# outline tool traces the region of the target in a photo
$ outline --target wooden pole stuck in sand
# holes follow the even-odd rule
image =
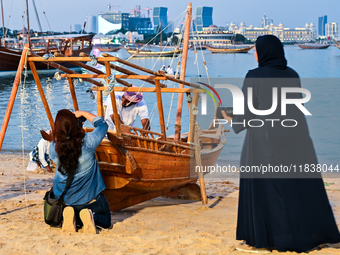
[[[208,200],[207,198],[205,184],[203,172],[201,171],[202,167],[202,163],[200,147],[198,131],[198,127],[196,122],[195,127],[195,133],[194,137],[195,137],[194,141],[195,145],[195,158],[196,166],[199,166],[198,176],[199,178],[201,195],[202,199],[202,204],[208,204]]]
[[[26,61],[26,57],[29,46],[28,44],[25,44],[21,57],[19,65],[17,71],[12,89],[12,90],[7,108],[4,118],[0,133],[0,151],[1,149],[6,131],[15,100],[20,81],[21,77],[24,67]]]

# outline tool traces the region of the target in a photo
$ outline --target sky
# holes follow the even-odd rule
[[[286,27],[292,28],[305,26],[305,24],[313,22],[317,28],[318,17],[324,15],[328,15],[328,22],[334,21],[340,24],[340,1],[336,0],[286,0],[282,1],[274,0],[196,0],[192,2],[194,15],[197,6],[208,6],[213,7],[213,23],[218,26],[224,26],[228,23],[232,22],[238,24],[244,21],[246,25],[260,26],[263,15],[266,14],[268,18],[273,18],[274,24],[277,25],[281,23]],[[149,7],[150,8],[159,6],[168,7],[168,21],[176,19],[187,7],[189,1],[177,0],[170,0],[166,1],[160,0],[128,0],[122,1],[104,0],[35,0],[43,32],[49,30],[56,31],[69,31],[70,25],[77,24],[83,24],[89,14],[96,16],[100,13],[108,10],[107,5],[119,5],[111,8],[123,12],[130,12],[138,3],[142,9]],[[26,22],[22,17],[25,10],[25,0],[3,0],[5,25],[11,29],[21,30]],[[29,2],[30,28],[39,31],[39,28],[31,0]],[[147,17],[147,12],[145,9],[144,13]]]

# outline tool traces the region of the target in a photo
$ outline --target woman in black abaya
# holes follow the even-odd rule
[[[241,172],[236,239],[246,241],[237,247],[238,250],[253,252],[267,252],[271,250],[305,252],[321,244],[340,242],[340,235],[327,196],[320,173],[282,173],[266,174]],[[272,96],[274,86],[278,92],[278,97],[277,109],[269,115],[256,115],[249,111],[246,99],[244,116],[238,115],[234,117],[233,122],[241,123],[245,120],[245,126],[239,124],[231,125],[236,133],[246,129],[247,131],[242,151],[240,164],[241,168],[255,166],[290,167],[307,166],[318,163],[312,141],[310,137],[305,117],[299,108],[294,105],[287,105],[287,116],[281,116],[281,87],[301,87],[298,74],[292,69],[288,67],[284,54],[283,46],[277,37],[270,35],[258,37],[255,47],[255,57],[259,63],[259,67],[247,73],[242,90],[246,98],[248,87],[253,88],[252,103],[256,110],[269,110],[273,103]],[[298,124],[294,127],[283,127],[280,122],[285,119],[294,119]],[[253,119],[262,120],[264,124],[262,127],[252,127],[248,125],[248,121]],[[286,97],[299,99],[303,96],[298,93],[289,93]],[[261,122],[257,121],[250,124],[259,126]],[[224,117],[230,122],[231,118],[223,113]],[[277,119],[281,121],[266,121],[266,119]],[[293,126],[293,122],[284,124]]]

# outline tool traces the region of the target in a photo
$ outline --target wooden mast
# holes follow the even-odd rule
[[[5,36],[5,30],[4,21],[3,6],[3,0],[1,0],[1,5],[2,17],[3,31],[3,46],[6,47]],[[1,42],[0,45],[1,47]]]
[[[190,28],[192,9],[192,5],[190,2],[187,9],[187,12],[184,38],[183,47],[183,51],[181,67],[180,80],[185,80],[185,76],[187,59],[188,46],[189,42]],[[175,132],[174,139],[175,141],[179,141],[181,133],[181,119],[182,113],[183,99],[183,95],[181,92],[178,96],[178,101],[176,119]],[[179,84],[179,88],[184,88],[184,84]]]
[[[10,117],[13,107],[15,99],[19,85],[21,77],[22,71],[23,71],[26,60],[26,55],[28,48],[28,44],[25,44],[20,61],[16,75],[12,89],[12,90],[7,108],[4,118],[0,133],[0,151],[2,146],[4,138],[7,128]]]
[[[28,0],[26,0],[26,6],[27,22],[27,37],[29,48],[31,48],[30,33],[29,19],[28,4]]]

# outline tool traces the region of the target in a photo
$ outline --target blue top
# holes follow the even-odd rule
[[[108,129],[108,126],[102,117],[95,117],[92,122],[92,123],[95,128],[92,132],[85,134],[84,141],[79,159],[79,164],[75,174],[73,180],[64,197],[64,201],[66,205],[78,205],[85,204],[91,201],[101,192],[106,189],[104,182],[102,178],[98,163],[95,156],[95,151],[98,146],[106,134]],[[53,192],[58,199],[64,190],[67,179],[67,175],[62,175],[57,169],[53,183]],[[54,163],[56,163],[58,169],[58,157],[55,150],[55,144],[53,141],[50,146],[50,156]]]

